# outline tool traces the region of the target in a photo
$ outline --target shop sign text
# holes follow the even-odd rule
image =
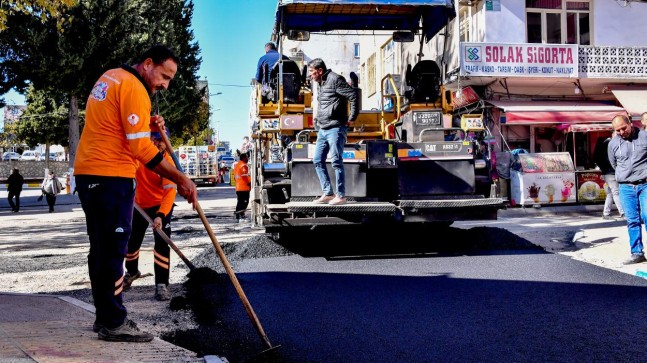
[[[474,43],[461,43],[461,75],[468,76],[522,76],[545,77],[578,77],[578,46],[574,44],[537,44],[533,43],[521,44]]]

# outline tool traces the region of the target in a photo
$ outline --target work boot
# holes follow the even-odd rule
[[[105,326],[98,332],[98,338],[101,340],[119,342],[151,342],[155,337],[149,333],[141,331],[133,321],[127,318],[122,325],[113,329],[109,329]]]
[[[644,254],[633,253],[630,258],[624,261],[623,264],[626,265],[634,264],[639,263],[646,261]]]
[[[130,290],[132,284],[137,278],[141,277],[141,273],[142,272],[138,271],[133,275],[131,276],[129,272],[126,272],[124,277],[123,286],[123,291],[127,291]]]
[[[93,332],[98,333],[104,326],[104,325],[99,323],[96,321],[95,321],[92,328]]]
[[[155,299],[159,301],[167,301],[171,299],[170,293],[166,284],[157,284],[156,287]]]

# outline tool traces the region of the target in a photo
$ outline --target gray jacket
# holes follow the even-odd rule
[[[350,121],[354,121],[357,117],[359,112],[357,98],[357,92],[348,84],[344,78],[328,69],[322,76],[322,82],[319,87],[318,102],[318,112],[316,121],[319,128],[328,129],[335,127],[345,126]],[[348,102],[350,102],[350,115],[348,115]]]
[[[616,179],[620,183],[624,183],[635,182],[643,179],[647,179],[647,131],[634,127],[628,141],[617,135],[613,137],[608,146],[608,155],[610,163],[615,170]]]

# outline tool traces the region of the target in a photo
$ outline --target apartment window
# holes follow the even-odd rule
[[[460,42],[469,42],[471,41],[470,37],[470,33],[471,11],[470,12],[471,7],[466,6],[459,10],[459,30]]]
[[[367,78],[368,82],[367,85],[368,97],[376,93],[376,69],[375,60],[376,56],[374,52],[367,60]]]
[[[360,58],[360,44],[358,43],[354,43],[354,58]]]
[[[527,37],[528,43],[563,44],[571,44],[590,45],[590,0],[568,1],[570,0],[526,0],[527,20]]]
[[[381,47],[381,59],[382,75],[384,76],[387,74],[395,74],[397,71],[397,66],[395,58],[395,45],[396,43],[392,40],[391,40]]]

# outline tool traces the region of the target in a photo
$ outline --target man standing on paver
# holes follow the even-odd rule
[[[608,155],[611,165],[615,170],[616,179],[619,184],[619,197],[626,217],[631,251],[631,257],[622,263],[626,265],[638,263],[645,261],[642,238],[642,229],[641,220],[647,220],[647,131],[633,126],[628,116],[619,114],[612,119],[612,125],[616,134],[609,143],[608,150]]]
[[[74,166],[77,190],[85,215],[90,244],[88,263],[93,299],[96,310],[96,318],[93,329],[101,340],[135,342],[147,342],[153,340],[153,335],[139,330],[136,324],[127,318],[127,311],[123,304],[122,293],[124,276],[123,265],[132,223],[137,161],[164,177],[173,181],[177,184],[179,194],[186,198],[189,203],[195,204],[197,197],[197,188],[192,181],[168,162],[150,140],[151,124],[156,130],[164,126],[164,119],[158,115],[151,117],[151,93],[168,88],[169,83],[177,73],[178,58],[169,48],[157,44],[145,52],[133,66],[123,65],[119,68],[109,70],[103,74],[95,84],[87,101],[85,126],[80,141]]]

